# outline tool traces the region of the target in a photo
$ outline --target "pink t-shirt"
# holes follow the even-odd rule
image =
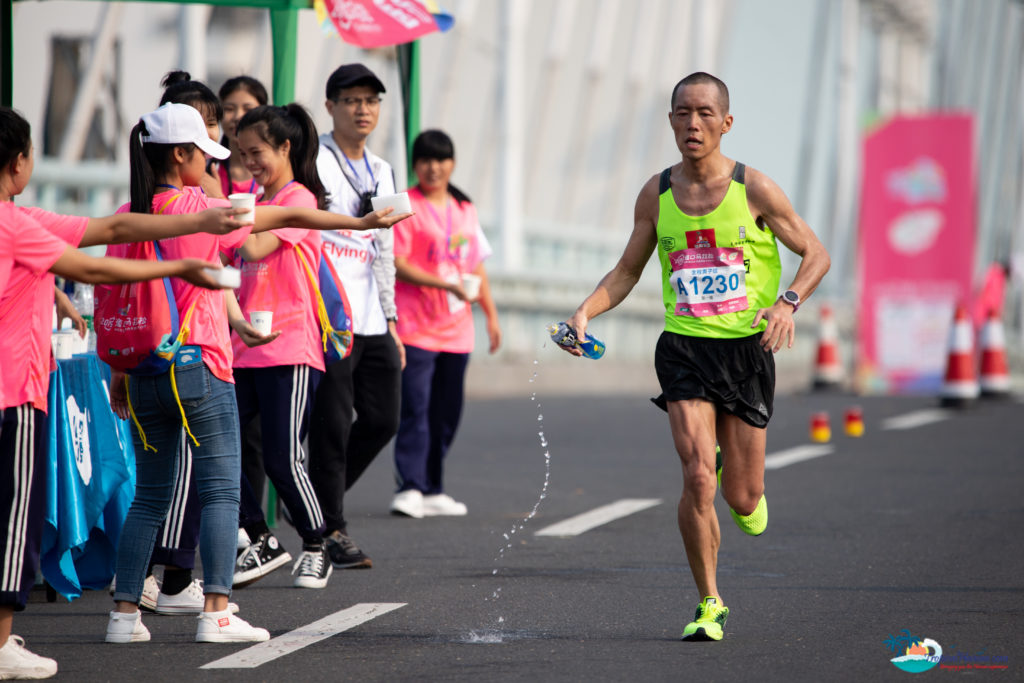
[[[68,245],[77,246],[84,236],[89,218],[59,215],[36,208],[23,208],[6,204],[0,217],[5,233],[0,239],[9,244],[17,242],[15,258],[7,282],[0,295],[0,389],[4,408],[18,406],[28,403],[46,412],[49,377],[53,363],[50,338],[54,297],[54,277],[48,270]],[[20,255],[22,238],[27,240],[28,255],[23,260]],[[50,239],[38,235],[40,225],[50,235]]]
[[[396,258],[404,257],[413,265],[452,283],[460,281],[462,273],[471,273],[483,259],[479,237],[480,231],[475,207],[470,203],[450,200],[447,209],[438,209],[427,201],[417,186],[408,190],[414,216],[393,226]],[[440,288],[418,286],[398,280],[395,287],[396,305],[399,312],[396,328],[403,343],[432,351],[467,353],[473,351],[474,333],[471,306]]]
[[[217,171],[223,193],[226,197],[234,193],[243,193],[260,194],[262,189],[253,178],[248,181],[239,182],[231,180],[228,174],[228,169],[222,164],[220,164]]]
[[[209,290],[195,286],[179,278],[171,278],[172,287],[181,322],[192,304],[196,304],[189,325],[191,332],[185,344],[200,346],[205,364],[212,374],[223,381],[233,383],[232,363],[233,359],[224,295],[221,290]],[[250,225],[223,235],[200,233],[160,240],[159,244],[164,260],[195,258],[218,263],[221,250],[234,249],[241,245],[251,232]],[[191,214],[213,207],[230,205],[227,200],[209,198],[197,187],[185,187],[179,198],[167,205],[162,212],[166,215]],[[155,215],[179,190],[169,190],[155,195],[152,204],[152,210]],[[127,251],[126,245],[112,245],[107,252],[109,256],[123,256]],[[127,204],[119,208],[118,213],[128,211],[131,206]]]
[[[295,246],[301,251],[315,278],[318,274],[321,251],[321,239],[318,231],[294,228],[285,228],[271,231],[282,243],[275,251],[260,261],[246,262],[237,254],[233,264],[241,270],[242,284],[236,295],[243,313],[248,320],[252,311],[273,311],[272,329],[281,331],[281,336],[269,344],[248,348],[237,334],[232,334],[235,368],[258,368],[291,365],[307,365],[324,372],[324,352],[315,296],[310,279],[296,251]],[[301,184],[293,181],[269,200],[261,200],[258,204],[318,208],[315,196]]]

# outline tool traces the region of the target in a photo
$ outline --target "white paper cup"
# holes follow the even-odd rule
[[[247,225],[254,223],[255,217],[254,209],[255,205],[256,195],[251,193],[232,193],[228,198],[231,204],[232,208],[239,208],[248,209],[248,213],[239,214],[235,216],[238,220]]]
[[[481,277],[471,273],[464,273],[462,276],[462,286],[467,296],[470,300],[474,300],[479,296],[481,283]]]
[[[271,335],[272,330],[272,325],[273,311],[250,311],[250,322],[259,334],[263,336]]]
[[[391,195],[371,197],[371,204],[374,211],[378,211],[389,207],[394,209],[394,214],[411,213],[411,204],[407,193],[403,192]]]
[[[74,341],[71,334],[77,334],[77,332],[62,331],[56,334],[55,355],[57,360],[66,360],[72,358],[74,347]]]
[[[204,268],[204,271],[220,285],[234,289],[240,288],[241,282],[241,277],[239,269],[230,266],[226,266],[220,269],[208,268]]]

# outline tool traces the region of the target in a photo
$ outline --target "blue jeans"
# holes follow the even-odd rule
[[[200,549],[206,592],[230,595],[233,577],[238,521],[240,464],[240,443],[237,407],[233,385],[216,378],[201,361],[175,367],[177,390],[191,431],[200,444],[191,443],[193,470],[201,506]],[[150,447],[145,449],[137,430],[132,430],[136,457],[136,492],[122,531],[118,551],[116,600],[138,603],[156,538],[169,507],[180,458],[180,440],[183,434],[181,414],[171,386],[170,373],[152,377],[131,377],[129,385],[129,398]]]

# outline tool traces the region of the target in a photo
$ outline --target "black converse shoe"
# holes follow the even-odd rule
[[[356,568],[372,568],[372,561],[352,540],[348,535],[339,531],[335,531],[325,538],[327,552],[333,567],[337,569]]]
[[[242,587],[255,581],[276,569],[286,564],[292,559],[290,555],[280,544],[277,538],[271,532],[264,532],[248,548],[240,553],[236,561],[233,582],[233,587]]]
[[[325,544],[321,542],[317,547],[304,545],[302,553],[294,564],[292,572],[295,577],[293,583],[294,587],[305,588],[323,588],[327,585],[328,579],[333,571],[332,565],[327,553]]]

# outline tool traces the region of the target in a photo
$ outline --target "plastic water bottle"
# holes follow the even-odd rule
[[[552,323],[547,326],[547,331],[555,343],[566,348],[578,347],[586,358],[595,359],[601,358],[605,352],[606,348],[605,344],[588,333],[583,340],[579,339],[575,330],[564,321],[557,323]]]
[[[95,307],[93,286],[83,283],[75,283],[75,287],[72,299],[72,304],[78,312],[84,319],[87,325],[88,351],[95,351],[95,340],[94,317]]]

